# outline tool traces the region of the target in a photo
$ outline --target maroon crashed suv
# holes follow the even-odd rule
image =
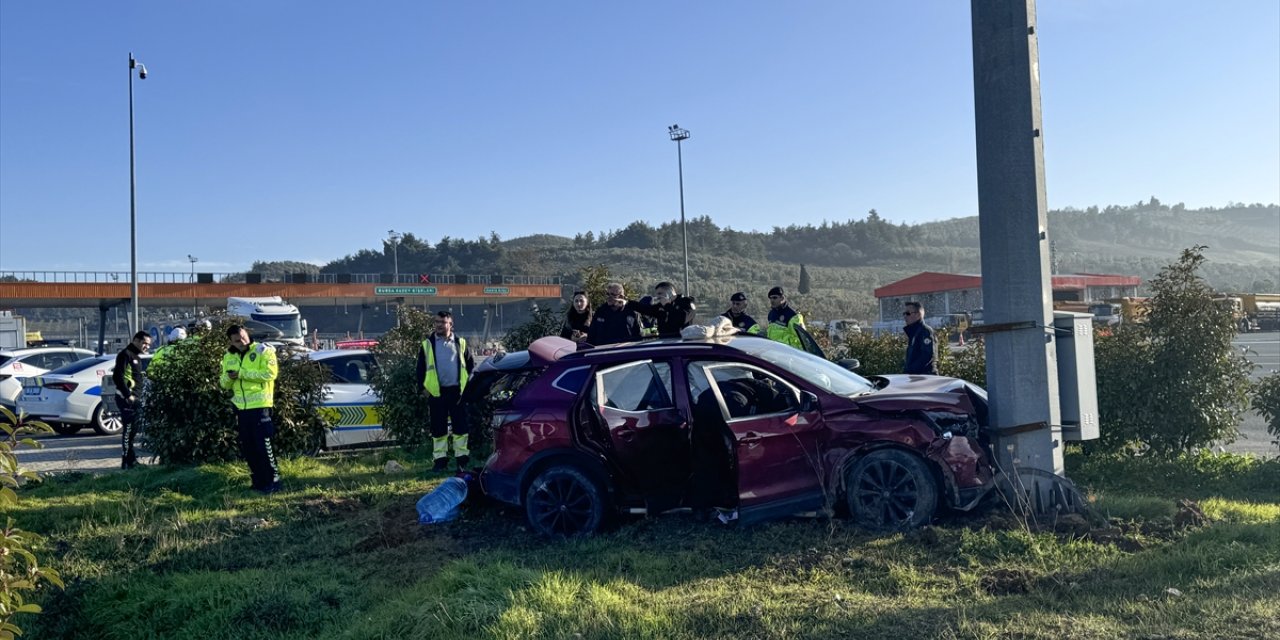
[[[987,398],[981,389],[955,378],[900,375],[865,378],[826,360],[763,337],[741,335],[695,340],[667,339],[577,351],[574,343],[554,336],[535,341],[528,350],[493,358],[480,365],[468,390],[473,401],[485,396],[492,410],[494,449],[479,478],[486,495],[524,508],[530,525],[543,534],[566,537],[594,533],[615,513],[658,513],[677,508],[737,510],[743,523],[834,507],[846,510],[862,525],[875,530],[910,528],[929,522],[940,507],[971,509],[994,483],[983,435]]]

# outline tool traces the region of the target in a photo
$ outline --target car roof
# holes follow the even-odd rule
[[[306,357],[315,360],[324,360],[338,357],[356,355],[364,355],[372,353],[367,349],[328,349],[326,350],[319,350],[306,353]]]
[[[14,357],[18,356],[29,355],[35,353],[53,351],[76,351],[90,353],[95,353],[91,350],[83,347],[79,347],[63,345],[46,345],[48,346],[31,347],[27,347],[12,349],[0,349],[0,356]]]

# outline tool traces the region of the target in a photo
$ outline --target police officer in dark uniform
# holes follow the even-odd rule
[[[747,301],[745,293],[741,292],[735,292],[730,298],[731,307],[721,315],[730,320],[734,327],[744,333],[753,334],[753,335],[762,333],[762,329],[755,319],[746,313]]]
[[[138,402],[143,386],[143,374],[141,366],[141,356],[149,350],[152,339],[147,331],[138,331],[127,346],[117,354],[112,374],[112,381],[116,388],[116,400],[123,426],[122,437],[122,469],[130,469],[136,466],[136,455],[134,449],[138,411]]]
[[[908,340],[904,368],[904,372],[908,374],[929,375],[938,375],[936,362],[937,348],[933,330],[923,322],[925,309],[918,301],[905,302],[903,315],[905,324],[904,329]]]
[[[654,288],[653,302],[629,301],[624,308],[656,319],[658,337],[679,337],[682,329],[693,324],[696,308],[694,298],[678,295],[672,283],[664,281],[657,284]]]

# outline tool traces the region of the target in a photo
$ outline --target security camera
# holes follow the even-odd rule
[[[138,63],[139,75],[139,79],[146,79],[147,75],[147,71],[145,65]]]

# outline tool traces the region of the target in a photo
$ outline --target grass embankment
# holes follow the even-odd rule
[[[586,542],[550,542],[531,537],[517,516],[492,507],[471,510],[459,521],[425,528],[416,525],[415,500],[443,478],[423,472],[424,460],[408,460],[406,473],[384,474],[383,461],[399,452],[345,460],[301,460],[285,463],[289,491],[266,498],[248,492],[242,464],[153,469],[99,477],[65,476],[27,492],[14,516],[22,527],[48,535],[42,554],[63,573],[68,589],[44,594],[45,613],[19,619],[32,638],[895,638],[1280,638],[1280,464],[1232,456],[1191,458],[1172,464],[1074,458],[1070,467],[1108,523],[1037,531],[999,514],[965,518],[904,535],[870,536],[843,521],[799,520],[742,529],[700,523],[679,515],[634,522]],[[1208,523],[1177,507],[1178,498],[1197,501]]]

